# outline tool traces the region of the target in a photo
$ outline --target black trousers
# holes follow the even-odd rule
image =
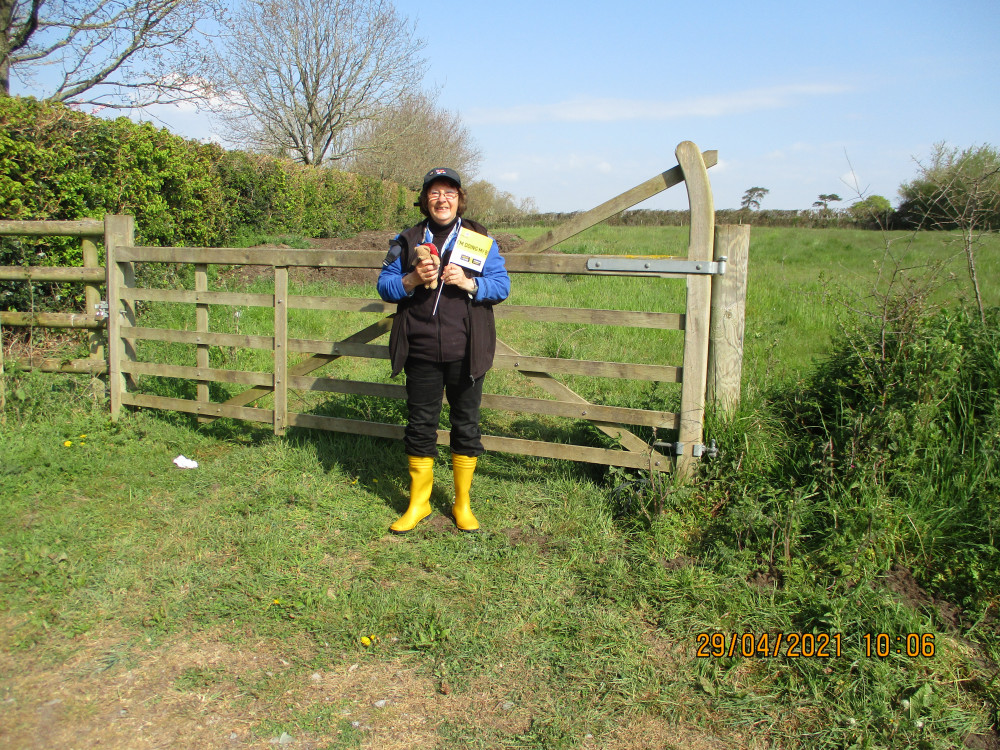
[[[404,438],[406,455],[425,457],[437,455],[437,432],[444,394],[447,394],[450,410],[451,435],[450,444],[453,453],[472,457],[484,454],[479,423],[484,376],[475,381],[471,378],[467,360],[441,363],[409,358],[405,364],[408,417]]]

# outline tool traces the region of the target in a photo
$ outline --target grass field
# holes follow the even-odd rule
[[[709,423],[723,453],[690,485],[587,465],[494,454],[482,458],[472,493],[483,534],[461,535],[450,522],[450,471],[441,453],[429,520],[406,538],[385,533],[406,502],[405,459],[397,442],[299,430],[277,439],[265,428],[224,420],[201,426],[185,415],[138,410],[111,424],[106,403],[80,377],[8,371],[0,442],[0,739],[9,747],[578,748],[800,748],[999,747],[997,523],[1000,519],[1000,348],[994,332],[957,312],[922,319],[894,358],[864,350],[865,316],[886,295],[912,299],[931,264],[944,263],[929,299],[955,310],[969,294],[964,260],[940,233],[915,237],[848,230],[754,229],[751,238],[743,408],[730,420]],[[677,364],[679,341],[663,334],[507,323],[500,336],[528,354]],[[514,303],[679,311],[684,292],[668,281],[514,277]],[[596,228],[563,244],[564,252],[683,254],[687,235],[677,228]],[[574,377],[573,388],[604,403],[669,408],[677,388]],[[371,320],[304,313],[294,318],[292,335],[322,339],[359,329]],[[335,396],[318,408],[390,422],[403,416],[398,404]],[[1000,241],[993,235],[980,250],[979,274],[988,305],[1000,304]],[[517,415],[489,413],[489,430],[518,435],[546,430],[598,439],[576,425],[525,425]],[[268,322],[250,309],[213,323],[213,329],[255,333]],[[809,633],[800,658],[768,655],[780,634]],[[189,326],[186,312],[151,305],[144,314],[155,324]],[[216,351],[213,365],[269,368],[254,355]],[[364,361],[346,370],[365,379],[387,379],[386,363]],[[520,394],[524,384],[496,372],[487,390]],[[188,393],[186,385],[148,379],[142,387],[161,394]],[[165,347],[150,354],[186,365],[193,354]],[[901,272],[889,289],[877,280],[877,269]],[[171,464],[180,453],[199,462],[186,471]],[[336,291],[374,296],[371,287]],[[517,229],[526,240],[543,230]]]

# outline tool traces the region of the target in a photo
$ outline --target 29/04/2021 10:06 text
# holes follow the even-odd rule
[[[841,656],[844,637],[841,633],[744,633],[702,632],[696,634],[697,649],[696,656],[702,658],[742,657],[747,658],[775,658],[781,656],[788,658],[831,658]],[[894,635],[886,633],[866,633],[861,636],[860,642],[866,657],[886,658],[893,654],[911,657],[933,657],[935,653],[934,635],[913,633]]]
[[[933,657],[935,653],[934,634],[926,634],[910,633],[895,635],[880,633],[867,633],[862,636],[862,643],[865,649],[866,655],[884,658],[892,654],[903,655],[910,657]]]

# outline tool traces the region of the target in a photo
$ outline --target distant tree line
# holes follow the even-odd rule
[[[754,211],[742,209],[715,209],[716,222],[722,224],[751,224],[758,226],[813,228],[855,228],[878,229],[880,224],[878,219],[864,215],[856,216],[849,210],[829,210],[825,212],[814,210],[779,210],[765,209]],[[606,219],[607,224],[613,226],[684,226],[690,223],[689,210],[631,209]],[[527,224],[554,226],[575,216],[578,212],[551,212],[513,216],[501,223],[508,226]]]
[[[899,186],[900,204],[895,209],[888,199],[879,195],[869,195],[844,208],[830,207],[844,200],[836,193],[821,194],[808,210],[774,210],[761,207],[770,190],[755,185],[744,192],[739,209],[716,209],[717,223],[810,228],[842,227],[847,228],[914,230],[944,230],[961,232],[967,256],[983,232],[1000,230],[1000,151],[988,144],[961,149],[938,143],[926,162],[918,161],[917,176]],[[689,212],[685,210],[632,209],[608,218],[607,224],[626,226],[681,226],[689,223]],[[557,224],[573,217],[573,213],[537,213],[501,219],[510,223]],[[974,268],[974,257],[970,257],[970,274]]]

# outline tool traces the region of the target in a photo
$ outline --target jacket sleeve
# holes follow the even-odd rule
[[[481,274],[477,279],[479,287],[472,301],[492,304],[501,302],[509,296],[510,290],[510,278],[507,272],[505,262],[499,251],[498,245],[494,239]]]
[[[397,236],[390,244],[390,249],[383,263],[376,285],[380,297],[387,302],[397,302],[409,296],[404,287],[402,281],[404,270],[402,266],[402,253],[403,247],[401,239]]]

